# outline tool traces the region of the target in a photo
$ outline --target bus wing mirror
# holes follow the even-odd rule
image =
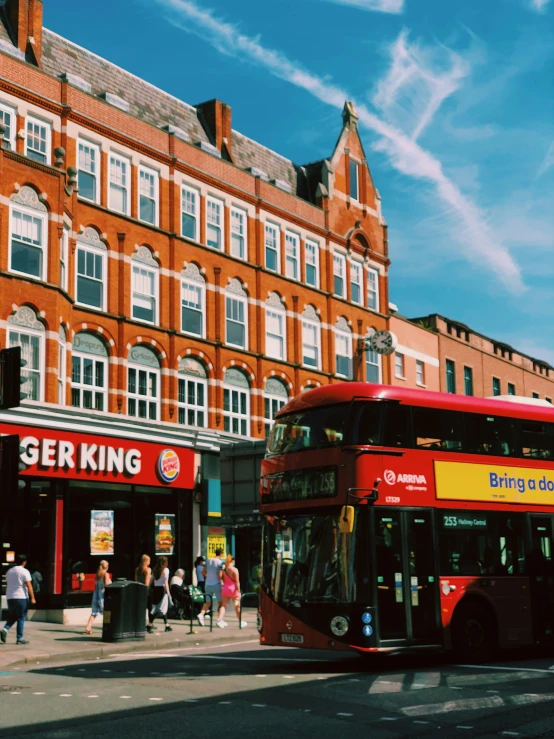
[[[340,532],[344,534],[350,534],[353,532],[354,524],[354,506],[347,505],[342,507],[340,517]]]

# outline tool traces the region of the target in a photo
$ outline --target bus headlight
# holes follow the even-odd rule
[[[259,611],[257,614],[256,620],[258,632],[261,633],[263,628],[263,620],[262,615]]]
[[[335,636],[340,637],[345,636],[349,628],[349,624],[347,618],[340,616],[335,616],[330,623],[330,627],[331,631]]]

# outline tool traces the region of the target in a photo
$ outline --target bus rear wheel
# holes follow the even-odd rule
[[[451,627],[452,635],[452,644],[455,660],[462,661],[483,662],[491,659],[497,648],[497,631],[494,618],[489,608],[479,603],[468,603],[459,605],[454,614]]]

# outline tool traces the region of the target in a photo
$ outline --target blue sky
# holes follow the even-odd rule
[[[354,101],[360,114],[360,128],[389,229],[391,300],[409,317],[437,311],[554,364],[554,12],[554,0],[322,0],[226,0],[97,0],[84,15],[82,4],[67,0],[45,0],[45,25],[192,104],[217,97],[232,106],[234,128],[301,164],[330,155],[341,125],[340,109],[346,97]]]

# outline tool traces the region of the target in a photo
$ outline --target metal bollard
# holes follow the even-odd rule
[[[239,619],[239,629],[242,629],[242,611],[244,598],[252,596],[255,596],[258,600],[258,604],[259,606],[259,593],[255,591],[249,591],[251,592],[243,593],[241,596],[239,614],[240,614]]]

